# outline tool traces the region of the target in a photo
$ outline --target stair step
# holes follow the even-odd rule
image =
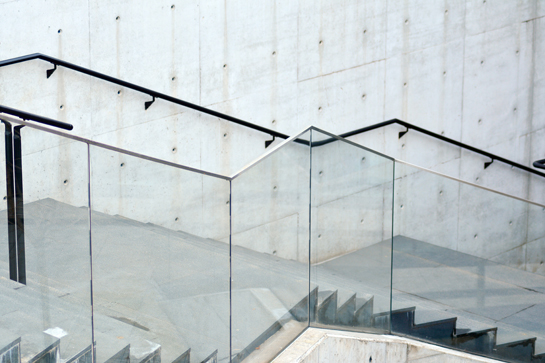
[[[189,349],[186,351],[172,362],[173,363],[190,363],[190,353],[191,349]]]
[[[5,363],[20,363],[20,346],[21,338],[18,338],[13,341],[0,349],[0,362]]]
[[[312,290],[308,296],[306,296],[301,300],[293,307],[289,311],[292,316],[299,322],[307,322],[309,319],[309,305],[311,311],[310,315],[313,316],[315,315],[316,302],[317,302],[318,289],[317,287]]]
[[[90,344],[87,348],[83,349],[83,350],[67,360],[65,363],[92,363],[92,347]]]
[[[533,362],[533,358],[535,351],[535,344],[536,338],[531,338],[508,343],[498,345],[494,348],[493,355],[500,358],[505,359],[515,359],[521,362]]]
[[[202,361],[201,363],[217,363],[217,355],[218,351],[216,349],[215,351]]]
[[[123,348],[118,352],[107,360],[106,359],[105,363],[130,363],[130,344],[129,344]]]
[[[451,341],[452,346],[465,351],[483,354],[491,354],[496,344],[497,328],[492,328],[479,331],[473,331],[457,334]]]
[[[532,363],[545,363],[545,353],[540,354],[536,355],[533,358]]]
[[[138,363],[161,363],[161,347],[156,348],[156,349],[140,360],[139,359]]]
[[[336,319],[337,303],[337,290],[333,291],[319,291],[318,296],[316,308],[316,322],[320,324],[324,324],[329,325],[334,324]]]
[[[354,293],[337,309],[336,316],[336,324],[343,326],[354,326],[355,321],[356,301],[356,294]]]
[[[55,342],[40,352],[28,361],[28,363],[56,363],[60,362],[60,340],[56,340]]]
[[[6,279],[0,279],[0,325],[9,330],[10,335],[16,334],[22,338],[20,355],[24,361],[30,359],[40,353],[61,336],[55,336],[55,331],[62,332],[63,348],[61,358],[66,359],[78,353],[91,343],[90,322],[90,309],[84,312],[85,309],[59,297],[54,289],[45,289],[38,291],[30,286],[26,286]],[[43,318],[44,314],[49,318],[45,321]],[[50,324],[45,326],[46,321]]]
[[[457,317],[431,321],[420,324],[415,324],[415,307],[405,309],[392,311],[392,320],[391,324],[392,332],[394,332],[433,341],[438,340],[444,340],[453,337],[455,331]]]
[[[374,296],[369,299],[361,298],[356,298],[355,324],[360,327],[374,327],[374,316],[373,312]]]

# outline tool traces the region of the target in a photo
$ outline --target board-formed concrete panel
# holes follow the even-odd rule
[[[33,53],[44,53],[64,59],[71,60],[84,66],[88,66],[90,37],[89,28],[88,3],[81,1],[73,2],[66,4],[60,0],[50,1],[40,0],[31,3],[24,1],[8,1],[0,4],[0,15],[2,23],[11,25],[3,27],[0,33],[2,44],[0,51],[0,59],[7,59]]]
[[[91,67],[98,71],[175,96],[182,97],[192,102],[199,102],[199,4],[168,1],[154,1],[153,4],[143,1],[131,2],[130,6],[123,2],[113,2],[103,3],[97,0],[89,2],[89,16],[90,20],[89,31],[93,36],[86,48],[91,50]]]
[[[298,82],[298,110],[297,123],[302,127],[312,125],[318,127],[326,127],[329,132],[342,133],[368,125],[379,122],[383,119],[383,111],[382,104],[384,97],[384,84],[383,80],[385,61],[377,62],[324,76]]]
[[[519,90],[531,86],[521,82],[527,79],[521,76],[519,69],[528,65],[520,63],[519,51],[520,47],[519,40],[520,25],[516,24],[496,30],[467,37],[465,41],[463,114],[462,141],[471,145],[478,145],[482,148],[486,149],[510,138],[528,132],[526,118],[520,104],[526,104],[525,100],[520,98]]]
[[[457,0],[429,3],[424,0],[416,1],[408,1],[399,0],[388,2],[387,16],[388,32],[386,57],[390,58],[400,54],[408,53],[462,39],[464,35],[465,5],[462,1]]]
[[[467,35],[473,35],[492,31],[516,23],[522,22],[537,16],[537,8],[541,6],[539,1],[525,0],[513,2],[477,0],[466,0],[466,31]]]
[[[341,3],[318,3],[307,0],[301,0],[299,4],[297,61],[298,67],[297,80],[302,81],[356,67],[380,60],[385,59],[386,41],[386,2],[374,0],[364,2],[351,0]]]

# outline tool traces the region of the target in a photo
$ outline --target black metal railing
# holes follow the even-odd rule
[[[147,110],[153,103],[157,99],[161,99],[244,126],[270,135],[273,139],[265,141],[265,149],[277,138],[286,139],[290,136],[216,111],[177,98],[131,83],[70,63],[50,56],[39,53],[37,53],[1,61],[0,62],[0,67],[6,66],[38,59],[51,63],[54,67],[46,71],[46,77],[49,78],[59,66],[63,67],[112,83],[149,95],[153,99],[144,103],[144,109]],[[509,160],[499,156],[432,132],[409,123],[398,119],[394,119],[348,132],[338,135],[345,138],[387,126],[393,124],[398,124],[408,129],[399,133],[399,139],[411,129],[487,157],[491,160],[484,163],[484,169],[488,168],[494,161],[498,161],[540,176],[545,177],[545,173],[540,172],[524,165]],[[334,139],[330,139],[317,142],[313,142],[313,146],[320,146],[334,141]],[[535,161],[533,167],[544,169],[542,161]],[[308,144],[308,141],[298,139],[294,141],[303,144]]]
[[[11,123],[0,118],[0,121],[5,124],[5,154],[6,176],[6,195],[8,227],[8,251],[10,279],[26,285],[26,269],[25,246],[24,223],[23,168],[22,170],[22,145],[21,130],[24,126],[19,125],[12,127]],[[28,120],[47,125],[71,131],[74,127],[70,124],[19,110],[0,105],[0,112],[18,117],[24,120]]]
[[[0,67],[6,66],[38,59],[51,63],[55,67],[46,71],[46,77],[49,78],[59,66],[103,80],[124,87],[149,95],[153,100],[144,102],[144,109],[147,110],[153,103],[156,99],[160,99],[202,112],[243,126],[268,134],[274,138],[265,142],[265,147],[269,146],[276,137],[284,139],[290,138],[285,134],[233,117],[186,101],[137,85],[88,69],[53,57],[38,53],[0,61]]]
[[[55,127],[67,130],[73,130],[73,125],[60,121],[37,115],[16,109],[11,108],[6,106],[0,105],[0,113],[4,113],[18,117],[24,120],[28,120]]]
[[[428,130],[398,119],[393,119],[344,133],[339,135],[341,137],[346,138],[384,127],[394,124],[402,125],[407,130],[399,132],[399,138],[401,138],[411,129],[429,136],[471,151],[478,154],[488,157],[491,160],[484,163],[484,169],[488,168],[494,161],[498,161],[540,176],[545,177],[545,173],[536,170],[524,165],[512,161],[497,155],[485,151],[464,143],[446,137]],[[336,139],[328,139],[313,143],[313,146],[325,145],[326,144],[334,141]],[[539,168],[536,164],[543,163],[545,159],[543,160],[534,162],[533,166]],[[545,169],[545,166],[540,168]]]

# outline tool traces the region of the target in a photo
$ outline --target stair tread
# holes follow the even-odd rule
[[[440,310],[419,309],[417,305],[415,312],[415,321],[414,321],[416,325],[420,325],[429,324],[434,322],[447,320],[457,318],[457,316],[448,312]]]
[[[356,295],[356,306],[355,308],[357,312],[362,306],[363,306],[369,303],[372,298],[363,298]]]

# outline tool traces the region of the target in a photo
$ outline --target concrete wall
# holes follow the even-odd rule
[[[309,328],[278,356],[272,362],[277,363],[317,363],[356,362],[427,363],[437,363],[441,362],[454,363],[499,363],[499,361],[469,354],[405,338],[394,336],[385,336],[330,330],[324,330]]]
[[[527,165],[545,156],[545,106],[545,66],[541,60],[545,52],[545,5],[539,0],[499,1],[367,1],[347,0],[342,2],[288,1],[97,1],[0,1],[0,60],[40,52],[289,134],[312,124],[337,134],[396,117]],[[44,74],[52,66],[39,60],[0,69],[0,103],[75,124],[74,134],[217,173],[232,174],[262,154],[268,136],[158,100],[145,112],[143,103],[151,97],[60,68],[47,80]],[[107,185],[102,190],[100,211],[185,230],[208,237],[225,238],[225,186],[210,187],[200,179],[170,186],[158,173],[150,186],[125,196],[126,204],[115,203]],[[411,131],[401,139],[396,138],[400,127],[393,126],[351,138],[356,142],[419,165],[538,202],[545,202],[545,180],[496,163],[483,170],[485,159]],[[355,189],[316,204],[315,238],[342,223],[341,235],[350,236],[362,218],[369,222],[364,243],[349,242],[350,249],[323,252],[328,258],[388,237],[386,218],[388,186],[366,180]],[[28,173],[28,200],[50,196],[80,206],[85,184],[70,181],[67,174],[84,173],[77,165],[86,157],[79,147],[58,139],[25,136],[25,165],[32,166],[32,160],[53,158],[42,169],[48,178]],[[132,189],[141,179],[119,155],[94,171]],[[300,240],[302,225],[293,226],[294,210],[278,210],[267,220],[240,227],[247,240],[256,240],[251,233],[274,223],[295,227]],[[475,253],[526,268],[529,254],[520,241],[493,253]],[[316,176],[316,186],[330,175],[350,175],[352,165],[341,166],[347,156],[335,151],[329,160],[331,173]],[[357,207],[357,192],[365,200],[365,185],[378,187],[377,200],[366,209],[378,212],[367,219]],[[145,189],[149,200],[160,200],[165,207],[138,212],[134,202]],[[267,188],[294,189],[289,171],[283,178],[269,178]],[[253,243],[259,251],[278,251],[277,238]],[[416,225],[426,225],[431,215],[420,213],[411,216]],[[319,217],[341,208],[352,222],[335,213],[335,218]],[[399,182],[399,196],[409,195],[412,189]],[[43,180],[33,196],[30,180]],[[543,239],[535,243],[535,251],[545,251]],[[298,245],[287,258],[303,253]],[[206,220],[213,227],[194,227]],[[214,218],[204,218],[206,211],[214,211]],[[459,190],[448,197],[458,201]],[[184,199],[184,190],[191,190],[191,197]],[[164,197],[169,189],[177,198]],[[518,234],[527,235],[527,229],[520,228]],[[175,208],[174,200],[185,200]],[[509,251],[520,247],[514,257]],[[198,204],[200,213],[192,212]],[[335,180],[322,185],[335,185]]]

